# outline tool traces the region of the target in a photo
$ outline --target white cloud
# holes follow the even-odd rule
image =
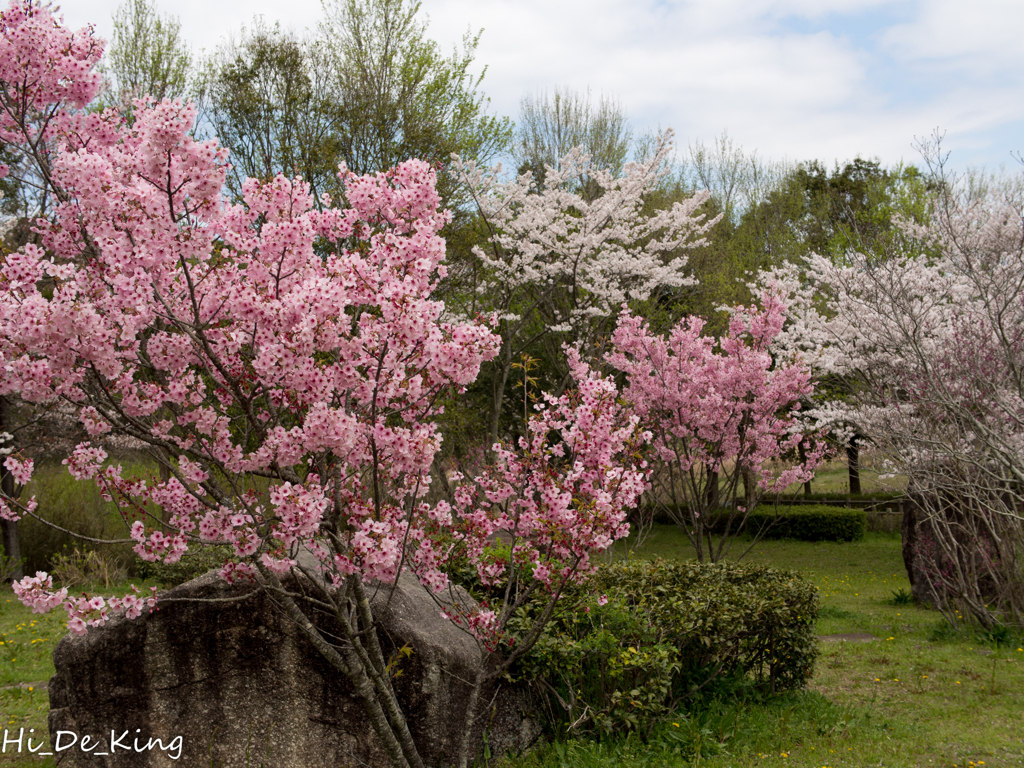
[[[672,125],[682,139],[710,139],[724,129],[746,148],[775,158],[843,160],[858,154],[880,157],[886,163],[916,159],[911,143],[939,126],[949,130],[947,144],[964,162],[993,160],[1018,147],[997,146],[1009,125],[1024,122],[1024,49],[1017,40],[1024,21],[1024,4],[1015,0],[807,0],[424,0],[422,9],[430,18],[429,32],[448,52],[468,30],[484,29],[476,62],[489,68],[483,86],[496,113],[515,117],[523,94],[562,85],[618,97],[639,131]],[[219,39],[260,13],[298,31],[315,25],[322,12],[318,0],[290,0],[286,6],[269,0],[208,2],[182,0],[164,9],[180,16],[184,33],[197,48],[214,49]],[[116,0],[65,4],[69,23],[94,22],[107,35]]]
[[[1021,30],[1024,25],[1024,5],[1016,0],[973,0],[969,3],[958,0],[933,0],[919,3],[918,13],[912,21],[894,26],[886,32],[883,39],[889,53],[898,60],[917,67],[932,67],[939,71],[953,71],[962,76],[988,76],[1003,72],[1008,67],[1015,67],[1014,75],[1020,80],[1024,61],[1024,48],[1020,43]]]

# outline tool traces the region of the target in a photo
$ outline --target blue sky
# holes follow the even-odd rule
[[[448,51],[470,30],[484,29],[476,60],[488,70],[482,88],[491,99],[492,112],[516,118],[522,95],[561,86],[617,97],[638,133],[672,126],[682,148],[697,140],[709,143],[724,131],[744,149],[773,160],[821,159],[829,165],[859,156],[881,159],[885,164],[919,161],[914,142],[940,129],[954,166],[1018,167],[1012,153],[1024,151],[1024,46],[1020,43],[1024,6],[1020,0],[636,0],[423,0],[421,10],[429,19],[429,33]],[[323,14],[320,0],[174,0],[157,0],[162,13],[176,14],[195,52],[214,49],[223,38],[259,14],[297,32],[314,27]],[[65,0],[61,7],[69,25],[95,24],[100,35],[109,36],[118,0]]]

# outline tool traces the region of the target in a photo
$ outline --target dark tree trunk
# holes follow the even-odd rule
[[[11,580],[17,580],[23,578],[24,574],[21,559],[17,521],[0,520],[0,530],[2,534],[4,554],[16,565],[11,574]],[[10,498],[15,498],[15,484],[13,476],[0,462],[0,488],[5,495]],[[0,397],[0,432],[7,431],[9,415],[9,404],[6,397]]]
[[[719,477],[717,471],[708,471],[708,480],[706,492],[706,500],[709,511],[713,510],[718,507],[719,499]]]
[[[807,459],[806,454],[806,450],[802,441],[798,446],[798,453],[801,464],[805,464]],[[812,495],[812,485],[811,480],[807,480],[803,485],[805,498]]]
[[[859,447],[856,434],[851,440],[846,449],[848,464],[850,494],[861,494],[861,489],[859,471]]]
[[[17,521],[1,520],[0,525],[2,532],[4,553],[14,564],[8,581],[21,580],[24,576],[23,567],[18,536]]]
[[[747,467],[743,467],[741,477],[743,485],[744,497],[744,506],[747,513],[752,511],[756,501],[756,481],[753,470]]]

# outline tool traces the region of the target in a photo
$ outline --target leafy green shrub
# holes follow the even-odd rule
[[[777,508],[767,504],[758,507],[750,514],[744,526],[737,530],[743,515],[727,509],[717,511],[711,514],[707,526],[713,535],[725,535],[727,526],[730,534],[741,532],[748,534],[763,530],[764,538],[788,538],[811,541],[850,541],[862,539],[868,525],[868,512],[863,509],[814,504],[788,504],[782,499]],[[647,514],[651,514],[656,522],[671,523],[676,519],[685,519],[685,508],[674,509],[670,504],[645,510]],[[890,515],[872,528],[891,532],[899,528],[899,517]],[[675,518],[671,512],[678,512]]]
[[[900,503],[906,501],[907,497],[904,492],[892,492],[878,491],[870,493],[854,494],[830,493],[815,493],[808,496],[801,494],[786,494],[778,497],[778,505],[782,508],[786,508],[792,503],[799,505],[814,501],[831,506],[846,506],[839,503],[843,500],[865,503],[863,507],[867,515],[867,530],[875,532],[893,533],[899,531],[901,526]]]
[[[537,693],[549,726],[554,730],[605,733],[636,730],[645,733],[683,699],[746,679],[771,692],[802,687],[810,675],[817,650],[813,627],[817,611],[816,588],[793,574],[766,567],[725,562],[714,564],[654,560],[603,565],[588,583],[569,589],[561,607],[532,652],[520,664],[514,675],[536,681]],[[525,611],[540,611],[540,602],[528,604]]]
[[[749,516],[746,527],[747,533],[760,532],[764,538],[784,538],[808,541],[855,541],[863,538],[867,527],[867,513],[862,509],[854,509],[821,505],[806,505],[778,509],[767,506],[758,506]]]
[[[154,580],[167,587],[175,586],[189,581],[210,571],[222,567],[232,548],[224,545],[208,545],[189,550],[177,563],[171,564],[156,562],[139,561],[137,569],[141,578]]]

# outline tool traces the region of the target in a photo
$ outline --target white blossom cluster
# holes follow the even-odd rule
[[[844,393],[807,411],[822,426],[869,436],[895,463],[895,468],[933,486],[960,475],[993,490],[1024,482],[1024,205],[993,193],[974,200],[943,197],[931,224],[898,223],[918,246],[914,251],[892,254],[883,260],[856,255],[844,266],[814,254],[801,265],[789,264],[760,276],[759,283],[774,285],[788,298],[790,321],[776,341],[776,352],[784,357],[802,356],[820,378],[832,376],[844,382]]]
[[[488,246],[473,250],[485,270],[477,288],[480,297],[486,297],[501,319],[516,322],[527,312],[541,310],[549,332],[572,333],[576,339],[585,338],[588,321],[617,313],[623,302],[647,299],[656,288],[679,288],[696,282],[686,273],[687,251],[705,244],[704,236],[717,220],[697,212],[710,196],[705,190],[662,210],[646,211],[643,202],[662,182],[673,147],[671,130],[660,135],[653,155],[644,162],[628,163],[619,177],[592,165],[590,157],[577,148],[564,157],[556,168],[548,166],[540,184],[528,172],[511,181],[500,182],[501,166],[486,171],[473,163],[456,158],[452,169],[468,187],[491,234]],[[592,190],[595,185],[601,190],[597,196],[580,194],[584,186]]]

